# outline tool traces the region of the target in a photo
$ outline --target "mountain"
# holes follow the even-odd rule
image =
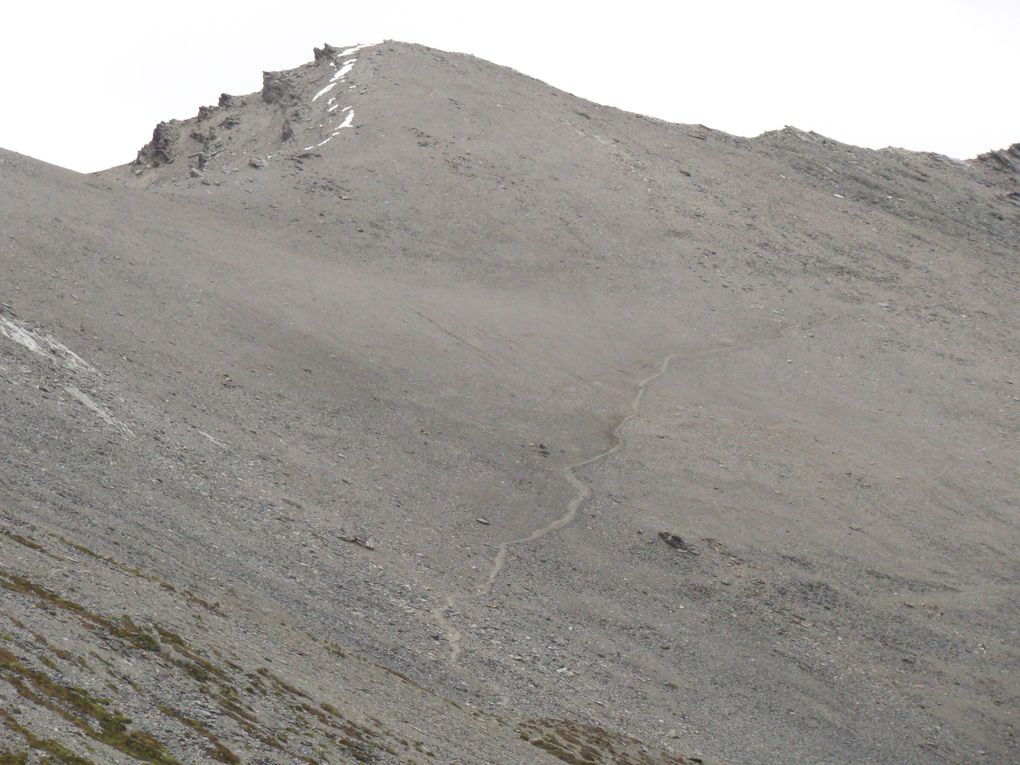
[[[792,128],[748,139],[601,107],[474,57],[392,42],[317,49],[312,64],[265,76],[261,93],[224,97],[192,118],[161,123],[135,162],[88,177],[0,151],[0,510],[1,514],[0,751],[8,762],[485,763],[1017,762],[1014,713],[1020,701],[1018,468],[1020,206],[1016,147],[965,162],[893,149],[866,151]]]

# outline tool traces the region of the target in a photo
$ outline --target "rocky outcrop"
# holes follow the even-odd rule
[[[314,58],[315,65],[319,65],[330,62],[335,60],[340,53],[342,49],[324,42],[323,48],[313,48]]]
[[[261,93],[263,101],[269,104],[288,104],[297,100],[293,85],[290,78],[286,73],[274,72],[263,72],[263,87]]]
[[[174,120],[167,122],[161,122],[155,127],[151,141],[139,150],[135,164],[155,167],[172,163],[175,158],[176,149],[180,136],[179,121]]]
[[[985,166],[997,171],[1007,173],[1015,177],[1015,179],[1020,180],[1020,143],[1015,143],[1006,149],[988,152],[979,156],[977,160]]]
[[[974,161],[988,176],[992,185],[1003,186],[1007,189],[1006,197],[1015,204],[1020,204],[1020,143],[1015,143],[1007,148],[993,151],[980,155]]]

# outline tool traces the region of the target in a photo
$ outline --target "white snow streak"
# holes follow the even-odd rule
[[[382,43],[378,42],[377,43],[361,44],[348,48],[342,51],[339,55],[341,57],[345,57],[353,54],[365,48],[373,47]]]
[[[311,146],[305,147],[304,151],[308,151],[323,146],[335,137],[340,134],[341,130],[345,128],[349,128],[353,126],[354,113],[351,106],[348,106],[343,110],[347,111],[346,117],[336,128],[331,134],[321,141]]]
[[[343,63],[343,64],[332,76],[331,81],[335,81],[340,80],[353,69],[354,65],[357,61],[357,59],[351,59]]]
[[[314,102],[330,91],[338,84],[344,82],[345,76],[351,72],[358,60],[357,58],[350,58],[341,62],[344,58],[351,55],[364,48],[380,44],[373,43],[354,46],[343,50],[330,65],[337,69],[332,74],[329,83],[315,94],[311,100]],[[347,113],[345,117],[333,130],[327,137],[317,143],[305,147],[303,151],[307,152],[323,146],[339,134],[341,130],[352,127],[354,115],[353,108],[349,105],[341,110]],[[326,102],[327,107],[326,112],[330,116],[340,108],[337,96],[333,95]],[[356,89],[357,85],[350,85],[348,89]],[[321,123],[319,127],[320,131],[324,127]]]
[[[336,82],[332,82],[326,86],[313,96],[312,101],[313,102],[323,95],[331,90],[336,86]]]

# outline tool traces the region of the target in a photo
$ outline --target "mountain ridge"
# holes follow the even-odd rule
[[[298,107],[300,100],[293,88],[301,86],[296,80],[311,67],[329,66],[336,70],[339,59],[353,57],[358,51],[382,46],[419,48],[437,55],[477,61],[484,61],[470,54],[451,53],[411,43],[386,40],[380,43],[349,46],[335,46],[325,42],[322,48],[313,48],[313,61],[290,70],[268,71],[263,73],[263,89],[243,97],[223,93],[217,105],[199,107],[197,117],[160,122],[154,130],[153,139],[139,151],[139,156],[131,165],[144,168],[153,155],[159,155],[166,146],[173,128],[183,128],[210,120],[221,110],[259,96],[264,103]],[[793,126],[767,131],[753,137],[743,137],[712,129],[702,125],[684,125],[635,112],[631,112],[577,97],[567,91],[552,88],[561,94],[575,98],[597,109],[605,109],[674,127],[685,127],[727,137],[737,142],[759,140],[786,133],[810,141],[817,141],[851,148],[852,144],[845,144],[812,131],[805,131]],[[956,160],[936,152],[907,150],[891,147],[871,151],[901,152],[938,157],[960,163],[996,162],[1008,169],[1014,169],[1010,158],[1015,152],[1015,147],[1008,147],[1002,150],[992,150],[968,160]],[[512,68],[483,62],[544,87],[552,87],[537,79]],[[280,139],[292,130],[288,125],[289,119],[286,115],[280,125]],[[298,110],[289,116],[301,121],[307,121],[307,115]],[[204,135],[194,139],[207,147],[210,137]],[[188,156],[204,161],[199,151]],[[170,159],[164,155],[157,164],[166,164]]]

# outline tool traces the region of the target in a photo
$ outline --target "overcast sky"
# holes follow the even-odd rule
[[[738,2],[719,0],[608,3],[387,1],[305,2],[298,0],[267,2],[22,2],[7,3],[0,28],[0,146],[76,170],[91,171],[130,161],[159,120],[194,116],[199,105],[215,103],[221,91],[242,94],[261,89],[261,70],[289,69],[312,59],[312,46],[398,39],[476,55],[511,67],[585,98],[676,122],[699,123],[747,137],[788,124],[875,149],[889,145],[965,157],[1020,141],[1020,100],[1017,96],[1020,42],[1020,0],[894,0]]]

